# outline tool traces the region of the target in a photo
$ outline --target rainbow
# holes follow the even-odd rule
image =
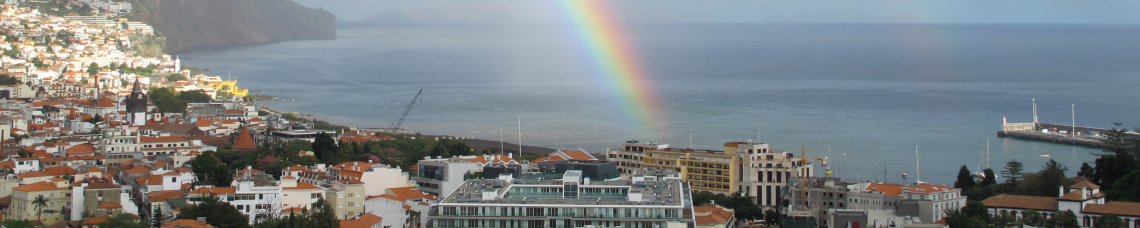
[[[659,101],[650,77],[643,68],[636,49],[629,42],[623,28],[604,0],[557,0],[564,10],[569,23],[584,47],[587,56],[598,70],[598,74],[613,93],[619,97],[620,103],[626,114],[642,133],[652,137],[662,132],[654,128],[664,122],[664,112],[660,110]]]

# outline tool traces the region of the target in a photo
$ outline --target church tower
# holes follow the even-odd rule
[[[146,125],[146,116],[148,99],[146,93],[145,95],[137,78],[133,86],[131,94],[125,99],[127,116],[127,122],[131,125]]]

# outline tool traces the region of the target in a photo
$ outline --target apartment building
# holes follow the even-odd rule
[[[47,225],[49,225],[67,221],[61,210],[71,202],[70,190],[66,179],[56,178],[55,180],[39,182],[20,186],[13,188],[12,195],[12,201],[5,213],[4,219],[26,220],[38,220]],[[46,207],[42,207],[43,211],[42,217],[39,209],[33,203],[40,195],[48,201]]]
[[[338,219],[347,220],[358,216],[364,213],[364,202],[366,198],[364,182],[356,180],[344,180],[331,183],[326,191],[326,201],[333,205]]]
[[[478,162],[465,160],[457,157],[449,158],[438,158],[432,159],[426,158],[418,162],[416,167],[418,175],[413,178],[418,188],[424,192],[440,198],[449,195],[461,186],[468,177],[469,174],[480,172],[483,166]]]

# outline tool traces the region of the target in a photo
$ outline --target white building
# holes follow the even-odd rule
[[[466,160],[458,157],[448,158],[439,158],[431,159],[425,156],[425,159],[419,161],[416,168],[418,176],[413,179],[420,190],[435,196],[440,197],[449,195],[461,186],[470,174],[482,171],[482,166],[480,163]]]

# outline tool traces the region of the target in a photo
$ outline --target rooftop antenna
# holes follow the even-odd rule
[[[518,139],[519,143],[518,147],[519,147],[518,153],[521,157],[523,155],[522,146],[522,140],[521,121],[521,117],[518,117],[518,131],[519,129],[518,135]]]

